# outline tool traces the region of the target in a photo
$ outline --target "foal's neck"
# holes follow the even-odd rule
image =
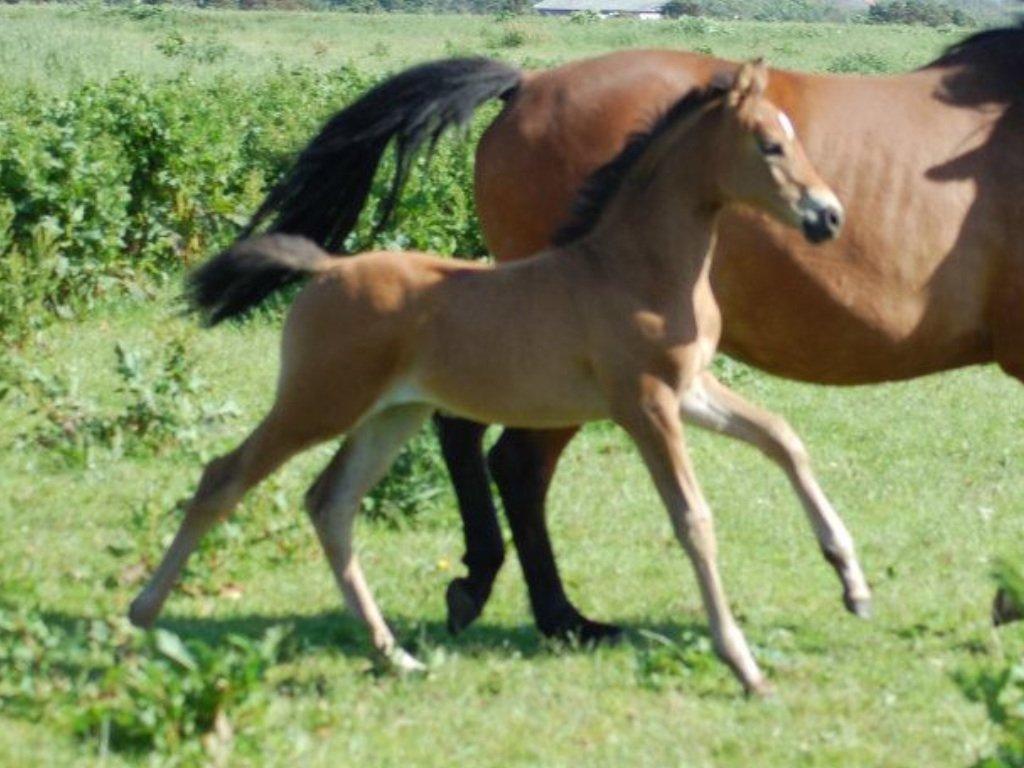
[[[699,153],[687,153],[691,161],[682,173],[677,159],[680,149],[677,142],[658,158],[633,170],[625,180],[594,230],[575,246],[617,282],[658,293],[668,290],[676,295],[692,287],[706,275],[715,241],[716,224],[720,208],[710,184],[705,181]]]

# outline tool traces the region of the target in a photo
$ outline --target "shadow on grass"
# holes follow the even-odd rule
[[[298,655],[310,655],[326,651],[337,651],[349,656],[371,656],[373,651],[365,627],[358,620],[340,611],[329,611],[313,614],[250,615],[207,618],[169,615],[158,621],[156,627],[168,630],[185,639],[198,639],[212,646],[224,643],[231,636],[240,636],[252,640],[260,639],[271,627],[288,626],[298,646]],[[450,634],[444,621],[391,615],[388,620],[399,642],[414,652],[440,647],[468,657],[510,657],[531,658],[541,655],[591,652],[595,647],[544,638],[531,624],[509,625],[479,621],[456,636]],[[643,634],[652,633],[674,640],[687,635],[707,635],[707,625],[699,621],[667,622],[647,621],[637,617],[618,624],[624,631],[622,638],[603,647],[639,646],[644,643]],[[44,611],[40,614],[46,622],[70,630],[97,617],[58,611]]]

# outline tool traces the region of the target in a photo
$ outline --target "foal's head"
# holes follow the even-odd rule
[[[843,223],[843,208],[836,196],[821,178],[805,154],[789,117],[764,96],[769,71],[761,61],[744,64],[726,86],[722,102],[720,133],[716,142],[718,190],[724,202],[743,202],[763,210],[784,222],[801,228],[808,240],[816,243],[836,237]]]

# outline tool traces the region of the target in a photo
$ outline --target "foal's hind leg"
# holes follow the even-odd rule
[[[843,585],[846,609],[865,618],[870,612],[870,591],[855,553],[853,541],[843,522],[826,497],[812,471],[808,454],[798,436],[783,418],[749,402],[722,384],[706,371],[694,383],[683,399],[682,409],[683,417],[695,425],[733,437],[757,447],[785,471],[801,501],[825,557],[837,572]]]
[[[348,608],[368,626],[375,648],[398,669],[408,671],[422,670],[422,665],[398,646],[379,609],[365,580],[357,557],[352,549],[352,536],[355,517],[362,498],[386,472],[399,449],[411,437],[430,414],[431,407],[417,404],[393,407],[368,419],[353,432],[307,493],[306,506]]]
[[[183,522],[159,566],[147,585],[134,600],[129,611],[130,620],[138,626],[148,627],[153,624],[186,563],[202,538],[218,520],[229,514],[246,492],[305,446],[272,412],[237,449],[222,457],[213,460],[206,466],[197,490],[188,505]]]

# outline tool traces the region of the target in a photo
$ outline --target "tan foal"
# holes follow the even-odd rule
[[[306,504],[347,604],[369,627],[375,647],[400,669],[420,668],[397,644],[373,598],[352,547],[353,524],[362,496],[379,480],[404,442],[438,409],[483,422],[535,428],[563,427],[611,417],[636,443],[696,573],[716,649],[749,692],[764,692],[766,683],[729,608],[718,570],[712,516],[698,486],[685,445],[680,418],[755,444],[784,467],[802,499],[819,538],[842,579],[848,601],[866,603],[870,595],[854,553],[852,539],[817,485],[797,437],[781,419],[749,404],[723,386],[707,370],[720,336],[720,315],[708,281],[717,215],[727,203],[743,203],[802,230],[814,242],[835,236],[842,221],[842,207],[808,161],[786,116],[764,97],[767,73],[760,63],[743,66],[726,87],[713,87],[682,100],[595,178],[581,214],[591,220],[577,242],[510,265],[494,268],[414,253],[379,252],[336,260],[305,239],[279,235],[246,241],[206,264],[192,279],[194,301],[214,321],[245,311],[281,285],[311,275],[291,308],[283,333],[281,370],[276,401],[265,419],[237,450],[209,464],[181,528],[154,577],[132,605],[131,618],[140,625],[152,624],[201,536],[255,484],[296,452],[347,432],[349,438],[307,494]]]

